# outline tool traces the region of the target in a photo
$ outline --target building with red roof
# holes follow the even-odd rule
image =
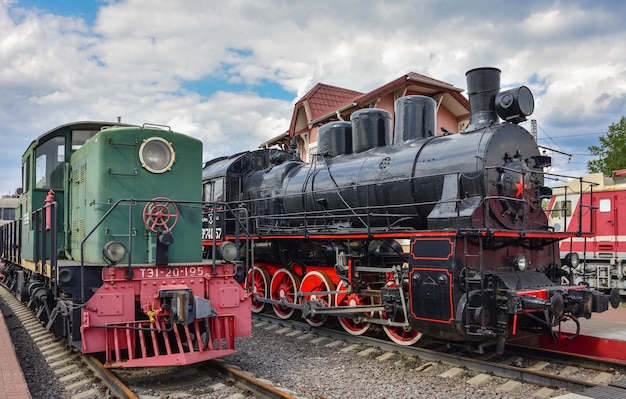
[[[320,126],[335,121],[349,121],[351,113],[364,108],[379,108],[389,111],[393,119],[395,99],[408,95],[424,95],[433,98],[437,105],[437,128],[438,134],[443,134],[444,130],[453,133],[457,133],[465,128],[469,122],[469,101],[462,93],[463,89],[457,88],[447,83],[414,72],[410,72],[367,93],[363,93],[339,87],[318,83],[307,93],[296,102],[288,131],[264,143],[259,147],[269,147],[277,144],[284,149],[288,149],[292,138],[296,137],[298,149],[304,160],[308,160],[308,154],[314,154],[317,150],[317,132]]]

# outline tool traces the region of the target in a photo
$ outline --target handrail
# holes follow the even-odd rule
[[[55,200],[31,212],[30,222],[34,224],[33,232],[34,236],[34,253],[35,271],[45,275],[45,267],[49,262],[50,268],[50,279],[55,282],[55,287],[58,287],[58,277],[57,268],[58,264],[57,249],[58,236],[57,227],[57,215],[58,205]]]
[[[529,209],[525,206],[519,206],[519,221],[513,229],[500,226],[491,217],[490,202],[525,203],[529,198],[518,198],[504,194],[485,192],[488,177],[487,172],[491,170],[507,171],[549,179],[568,177],[560,174],[532,171],[524,171],[503,167],[489,167],[485,173],[470,176],[460,173],[451,173],[456,179],[455,196],[442,199],[437,197],[441,192],[427,200],[393,204],[385,204],[370,197],[376,183],[339,187],[316,191],[312,193],[297,192],[275,196],[271,199],[287,204],[291,202],[302,201],[302,209],[285,212],[281,209],[267,209],[261,214],[251,216],[252,221],[259,227],[258,234],[274,235],[301,232],[306,236],[315,233],[341,231],[341,223],[353,230],[362,227],[368,235],[385,230],[396,231],[400,226],[404,229],[411,229],[409,218],[421,218],[423,222],[434,207],[449,204],[450,217],[457,217],[447,229],[458,230],[466,229],[459,221],[462,216],[469,216],[462,211],[473,199],[472,206],[483,206],[485,210],[481,225],[485,229],[499,229],[520,231],[522,235],[532,231],[550,231],[548,224],[536,225],[538,218],[527,218]],[[423,179],[438,178],[442,185],[445,176],[439,175],[413,177],[406,180],[407,191],[412,186],[417,186]],[[325,195],[331,198],[337,206],[330,209],[322,205],[312,209],[311,205],[316,197],[322,199]],[[236,201],[249,209],[255,209],[269,198],[256,198]],[[592,227],[581,219],[575,235],[581,236],[592,232]],[[358,199],[350,201],[340,190],[351,189],[360,193]],[[534,197],[537,203],[536,212],[545,212],[540,208],[541,198],[538,191]],[[592,206],[580,203],[581,211]],[[575,178],[580,180],[580,185],[594,183]],[[469,197],[465,197],[468,185],[471,189]],[[378,224],[372,224],[373,220],[377,220]],[[416,231],[424,227],[414,227]],[[475,179],[484,180],[478,183]]]
[[[219,212],[225,212],[226,210],[233,216],[232,219],[226,218],[225,222],[230,221],[235,221],[235,232],[234,234],[237,241],[243,236],[245,239],[245,252],[250,253],[254,248],[254,239],[250,227],[250,218],[248,209],[240,203],[233,203],[238,206],[232,207],[230,203],[222,202],[203,202],[203,208],[210,208],[212,213],[213,221],[215,226],[217,219],[218,206],[227,208],[219,210]],[[212,234],[212,264],[213,268],[212,273],[216,275],[217,251],[217,234]],[[246,271],[252,270],[253,254],[246,257]],[[246,224],[242,223],[242,219],[238,214],[243,213],[243,219]],[[239,229],[243,229],[243,234],[239,234]],[[239,261],[239,254],[237,254],[237,261]],[[212,203],[212,207],[208,205]],[[237,247],[239,247],[239,243],[237,243]]]
[[[127,279],[132,279],[132,239],[135,235],[135,228],[133,224],[133,207],[138,203],[147,203],[155,200],[153,199],[144,199],[127,198],[120,199],[113,203],[89,231],[85,235],[80,244],[80,268],[81,272],[80,297],[80,303],[85,303],[84,269],[85,265],[84,258],[84,249],[87,241],[100,226],[111,214],[118,207],[126,204],[129,206],[128,239],[127,245],[128,251],[127,263],[125,263],[127,270]],[[244,230],[245,236],[250,239],[252,239],[249,229],[249,223],[247,210],[243,209],[244,215],[246,219],[245,224],[237,217],[238,222]],[[172,200],[171,202],[177,204],[198,205],[201,209],[205,209],[209,204],[213,204],[215,209],[215,204],[198,201],[176,201]],[[225,206],[230,210],[233,211],[229,204],[221,203],[219,204]],[[215,273],[215,259],[213,259],[213,269]],[[89,205],[97,205],[97,203],[93,202]],[[243,210],[236,207],[239,212]]]
[[[57,267],[58,263],[57,254],[57,215],[58,205],[56,200],[27,214],[34,226],[33,231],[34,238],[33,253],[34,257],[35,271],[39,273],[45,273],[45,268],[48,263],[50,266],[50,274],[51,280],[57,282]],[[24,219],[20,218],[12,222],[0,226],[0,259],[7,260],[16,264],[20,264],[22,257],[21,251],[22,247],[22,232]]]

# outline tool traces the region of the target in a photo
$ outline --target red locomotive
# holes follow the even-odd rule
[[[574,268],[565,268],[565,279],[572,284],[583,284],[598,290],[607,292],[617,288],[622,296],[626,295],[626,233],[620,225],[626,222],[626,216],[621,214],[626,208],[626,170],[613,171],[612,177],[606,177],[601,173],[589,174],[580,179],[575,179],[555,189],[548,205],[547,210],[550,225],[558,232],[575,233],[581,226],[587,226],[594,235],[575,236],[561,242],[560,247],[561,258],[565,258],[569,252],[578,252],[582,261]]]

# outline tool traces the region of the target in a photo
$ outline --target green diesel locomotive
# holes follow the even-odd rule
[[[202,202],[202,144],[199,140],[158,125],[136,126],[118,123],[87,121],[67,124],[53,129],[33,141],[22,157],[23,185],[15,222],[2,226],[0,233],[3,283],[32,308],[48,328],[84,353],[102,353],[108,367],[131,367],[188,364],[234,353],[234,338],[251,334],[251,300],[240,284],[244,265],[235,258],[202,260],[202,210],[213,205]]]

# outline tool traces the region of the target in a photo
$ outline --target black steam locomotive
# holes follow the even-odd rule
[[[322,325],[330,315],[336,316],[345,330],[358,336],[379,324],[391,339],[400,344],[413,344],[424,334],[448,340],[480,342],[495,338],[501,351],[507,339],[522,329],[543,332],[554,338],[553,328],[563,321],[602,312],[619,303],[617,291],[607,296],[583,286],[561,286],[562,270],[557,242],[573,235],[552,230],[542,206],[542,199],[550,196],[544,168],[550,166],[551,158],[541,154],[531,134],[518,124],[534,111],[534,99],[527,86],[500,92],[500,70],[493,68],[479,68],[466,72],[471,113],[468,127],[459,134],[436,135],[436,102],[428,96],[399,97],[395,104],[395,124],[392,130],[390,112],[372,107],[352,113],[350,122],[337,121],[323,126],[318,130],[318,154],[307,164],[291,153],[269,149],[246,152],[208,162],[203,171],[205,201],[225,203],[206,212],[203,236],[206,253],[217,253],[217,247],[234,258],[253,259],[246,282],[255,294],[253,310],[259,312],[269,305],[279,317],[288,318],[297,310],[313,325]],[[252,224],[240,227],[255,238],[253,247],[243,252],[237,236],[223,236],[236,212],[248,213]],[[578,263],[578,254],[571,253],[566,260],[573,269]],[[576,235],[589,234],[582,225]]]

